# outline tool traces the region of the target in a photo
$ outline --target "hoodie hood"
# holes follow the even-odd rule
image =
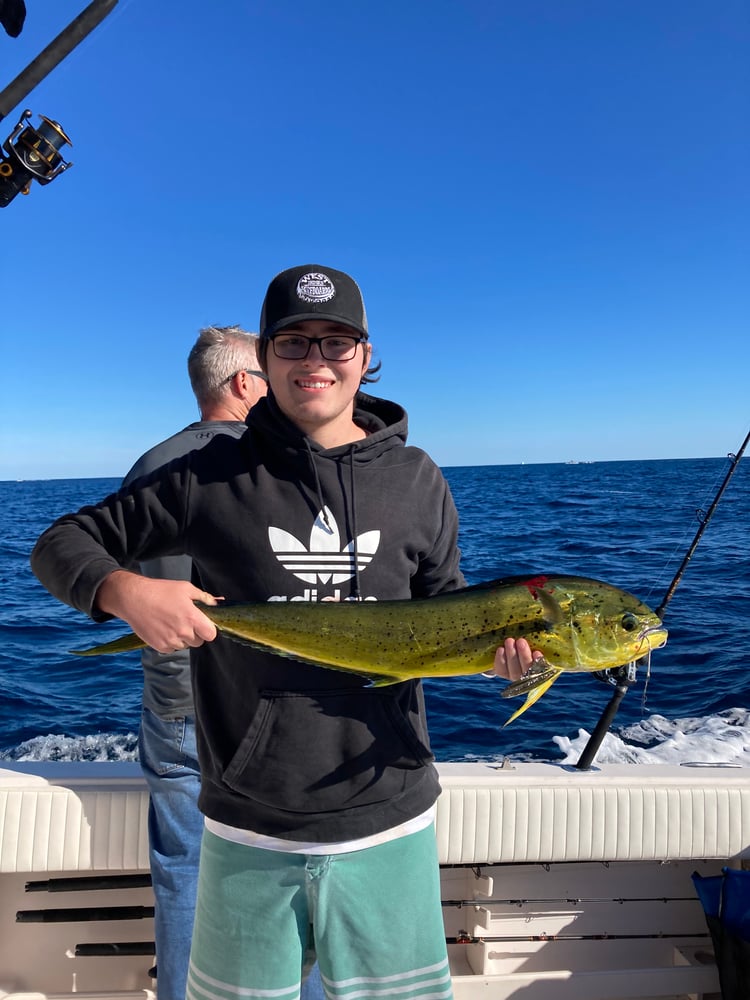
[[[354,422],[367,433],[367,438],[332,448],[324,448],[299,429],[281,410],[270,388],[268,394],[255,405],[246,418],[247,427],[256,438],[261,437],[274,442],[276,447],[282,448],[286,453],[308,451],[319,456],[335,459],[343,455],[352,455],[355,464],[359,461],[367,462],[393,447],[403,446],[406,442],[408,433],[408,419],[405,409],[397,403],[361,392],[355,397]]]
[[[268,394],[258,401],[248,414],[245,422],[250,429],[293,448],[304,448],[306,439],[314,452],[326,453],[332,457],[346,453],[352,449],[365,451],[374,446],[378,448],[386,441],[393,439],[392,444],[405,444],[408,433],[408,419],[404,407],[387,399],[381,399],[364,392],[358,392],[354,400],[354,423],[367,432],[367,438],[333,448],[324,448],[298,428],[280,408],[271,388]]]

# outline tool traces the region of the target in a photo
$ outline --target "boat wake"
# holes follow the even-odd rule
[[[750,767],[750,710],[735,708],[707,717],[670,720],[661,715],[655,715],[623,728],[619,734],[607,733],[596,756],[596,763],[677,764],[718,764]],[[573,739],[559,736],[552,737],[564,756],[563,764],[577,763],[591,735],[581,728],[577,737]]]
[[[596,756],[596,763],[673,764],[718,764],[750,767],[750,709],[735,708],[707,717],[690,717],[672,720],[660,715],[654,715],[605,736]],[[120,734],[100,734],[71,737],[53,734],[35,737],[8,751],[0,751],[0,760],[29,761],[137,761],[137,733]],[[580,729],[574,739],[563,736],[551,737],[563,756],[549,757],[546,762],[576,764],[588,742],[590,735],[585,729]],[[504,756],[519,761],[539,759],[524,753],[496,756],[465,755],[461,761],[496,761]]]
[[[124,735],[104,734],[70,737],[52,734],[35,737],[22,743],[11,751],[0,754],[0,759],[22,762],[33,761],[78,761],[95,762],[118,761],[137,761],[137,734],[129,733]]]

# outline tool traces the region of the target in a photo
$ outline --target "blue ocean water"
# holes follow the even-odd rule
[[[445,472],[459,508],[464,572],[471,583],[517,574],[570,573],[601,579],[627,589],[655,608],[660,604],[700,526],[697,511],[708,509],[732,465],[727,458],[448,468]],[[28,555],[39,533],[57,516],[99,499],[120,485],[117,479],[0,482],[0,506],[5,524],[0,538],[0,583],[3,595],[0,622],[0,759],[133,759],[142,689],[138,653],[91,661],[72,657],[67,651],[112,638],[123,632],[122,622],[98,626],[50,597],[28,570]],[[741,460],[664,614],[671,635],[666,647],[654,653],[648,678],[642,667],[598,753],[597,761],[707,761],[750,764],[750,463]],[[503,725],[519,702],[501,699],[502,682],[476,677],[425,681],[433,748],[439,760],[531,759],[576,762],[614,689],[589,675],[564,675],[536,705],[505,729]]]

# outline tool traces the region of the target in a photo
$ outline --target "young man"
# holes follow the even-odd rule
[[[160,653],[146,647],[141,656],[144,680],[138,756],[149,787],[149,843],[151,874],[155,899],[155,930],[159,1000],[184,1000],[186,987],[198,875],[203,819],[198,807],[200,780],[188,649]],[[257,354],[258,336],[236,326],[210,327],[202,329],[188,356],[188,373],[201,418],[142,454],[123,481],[124,487],[194,449],[202,448],[219,433],[239,438],[246,432],[245,417],[266,391],[266,377],[259,369]],[[142,563],[139,570],[147,577],[190,581],[193,566],[189,556],[169,556]]]
[[[258,651],[222,638],[194,602],[409,599],[461,588],[456,509],[442,473],[423,451],[406,445],[406,414],[400,406],[359,391],[375,374],[364,306],[359,287],[346,273],[316,264],[284,270],[270,282],[261,313],[259,361],[269,380],[269,393],[248,415],[248,432],[238,441],[223,437],[96,506],[58,520],[40,539],[31,557],[35,574],[54,595],[98,620],[119,616],[152,647],[164,651],[192,646],[204,832],[188,998],[268,991],[281,1000],[297,998],[302,970],[317,954],[327,993],[337,997],[376,998],[395,987],[411,998],[451,998],[451,988],[440,900],[432,811],[440,788],[430,752],[421,686],[415,680],[379,689],[358,678]],[[134,561],[185,551],[193,558],[196,583],[149,580],[129,571]],[[498,654],[497,673],[514,680],[532,663],[527,642],[508,642]]]

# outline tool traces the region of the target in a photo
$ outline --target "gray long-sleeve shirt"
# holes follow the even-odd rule
[[[190,656],[188,650],[161,654],[147,647],[141,655],[144,675],[143,704],[161,718],[171,719],[195,715],[190,673]],[[218,434],[226,434],[239,439],[248,428],[243,421],[197,421],[155,446],[140,457],[122,481],[124,486],[166,464],[173,459],[203,447]],[[161,579],[191,580],[192,562],[189,556],[169,556],[140,563],[141,572],[146,576]]]

